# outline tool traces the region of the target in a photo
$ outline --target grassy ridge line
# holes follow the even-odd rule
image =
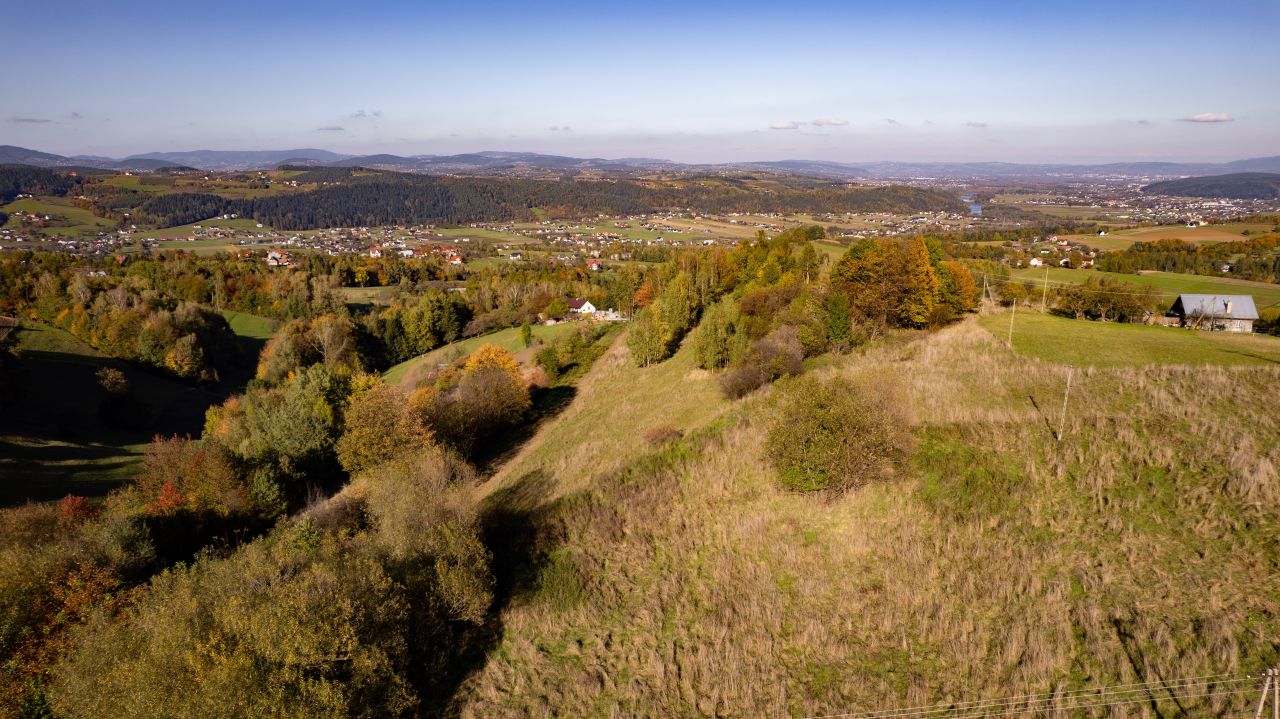
[[[586,484],[594,476],[626,464],[650,449],[642,436],[650,429],[668,426],[687,432],[702,426],[721,414],[729,405],[722,396],[711,374],[694,366],[692,347],[687,343],[670,359],[651,368],[636,368],[631,362],[623,331],[613,342],[610,348],[577,383],[577,393],[570,406],[529,441],[485,486],[485,493],[496,491],[533,473],[556,478],[555,497]]]
[[[535,438],[537,456],[518,457],[494,502],[544,497],[539,570],[502,612],[503,636],[454,701],[461,717],[568,716],[819,715],[872,707],[885,709],[1010,695],[1009,685],[1040,693],[1169,677],[1251,672],[1279,659],[1271,639],[1280,627],[1280,589],[1268,579],[1280,568],[1275,542],[1279,496],[1266,449],[1280,440],[1280,420],[1256,399],[1280,378],[1277,369],[1091,369],[1077,375],[1078,389],[1061,443],[1047,430],[1042,409],[1062,397],[1063,369],[1009,353],[974,321],[907,344],[882,347],[823,371],[900,385],[920,438],[915,464],[898,479],[830,500],[782,492],[761,450],[771,414],[767,392],[734,405],[733,418],[676,445],[613,461],[629,421],[596,422],[619,409],[608,382],[631,372],[623,365],[602,364],[569,412]],[[1224,697],[1217,703],[1192,700],[1185,709],[1193,716],[1233,716],[1246,710],[1247,696]],[[696,395],[673,392],[661,412],[712,420]],[[1194,451],[1170,440],[1170,422],[1196,441]],[[1178,713],[1167,697],[1153,696],[1160,712]],[[659,389],[661,379],[637,377],[635,381]]]
[[[514,327],[487,334],[461,340],[441,347],[393,366],[383,373],[383,381],[390,383],[403,383],[414,378],[415,370],[423,366],[429,367],[439,363],[447,363],[466,356],[485,344],[493,344],[513,353],[523,349],[520,336],[520,328]],[[544,342],[549,343],[577,329],[578,325],[570,321],[549,326],[539,325],[531,327],[534,337]]]
[[[1199,332],[1185,329],[1122,323],[1108,323],[1079,320],[1031,311],[1019,311],[1013,318],[1013,345],[1019,353],[1055,363],[1102,367],[1120,366],[1175,365],[1199,366],[1204,365],[1280,365],[1280,338],[1263,335]],[[977,322],[1001,341],[1007,340],[1010,323],[1010,312],[997,312],[980,318]]]

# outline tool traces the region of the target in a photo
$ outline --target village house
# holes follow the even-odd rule
[[[1174,303],[1169,312],[1172,325],[1208,331],[1253,332],[1253,322],[1260,319],[1252,295],[1224,295],[1182,294]]]
[[[266,265],[274,267],[289,267],[292,262],[292,256],[287,252],[276,250],[271,250],[267,252],[266,261]]]
[[[596,312],[595,306],[587,300],[579,299],[570,299],[567,303],[570,313],[585,316],[590,315]]]

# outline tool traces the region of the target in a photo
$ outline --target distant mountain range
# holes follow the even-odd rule
[[[1280,174],[1272,173],[1250,172],[1232,174],[1195,177],[1153,183],[1142,188],[1145,193],[1169,196],[1269,200],[1280,200]]]
[[[938,162],[888,162],[852,163],[800,160],[704,164],[689,164],[650,158],[581,158],[521,152],[490,151],[452,155],[401,156],[386,154],[351,156],[313,148],[288,150],[159,152],[139,154],[120,159],[84,155],[68,157],[11,146],[0,146],[0,164],[149,171],[167,167],[187,167],[217,171],[270,170],[282,165],[360,167],[432,174],[505,175],[590,172],[629,175],[657,171],[680,173],[748,172],[796,175],[835,180],[877,179],[892,180],[915,179],[1038,180],[1095,178],[1099,177],[1161,179],[1254,172],[1280,172],[1280,155],[1221,163],[1138,162],[1099,164],[1029,164],[990,162],[964,163]]]

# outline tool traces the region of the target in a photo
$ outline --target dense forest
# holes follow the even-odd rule
[[[0,165],[0,202],[9,202],[21,193],[63,196],[68,194],[81,183],[80,178],[69,174],[48,169],[22,165]]]

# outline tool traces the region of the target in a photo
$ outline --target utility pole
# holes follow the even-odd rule
[[[985,273],[983,276],[984,281],[982,298],[984,303],[989,299],[988,281],[988,277]]]
[[[1011,349],[1013,348],[1012,339],[1013,335],[1014,319],[1016,312],[1016,299],[1011,305],[1011,313],[1010,324],[1008,334],[1008,342]]]
[[[1049,267],[1046,264],[1044,282],[1042,292],[1042,312],[1046,312],[1047,302],[1048,274]]]
[[[1060,442],[1063,436],[1065,425],[1065,419],[1067,411],[1069,395],[1071,387],[1074,370],[1074,365],[1068,365],[1068,374],[1062,410],[1056,440]]]
[[[1280,717],[1280,671],[1274,668],[1265,670],[1264,679],[1254,719],[1262,719],[1264,709],[1268,700],[1268,695],[1271,695],[1273,719]]]

